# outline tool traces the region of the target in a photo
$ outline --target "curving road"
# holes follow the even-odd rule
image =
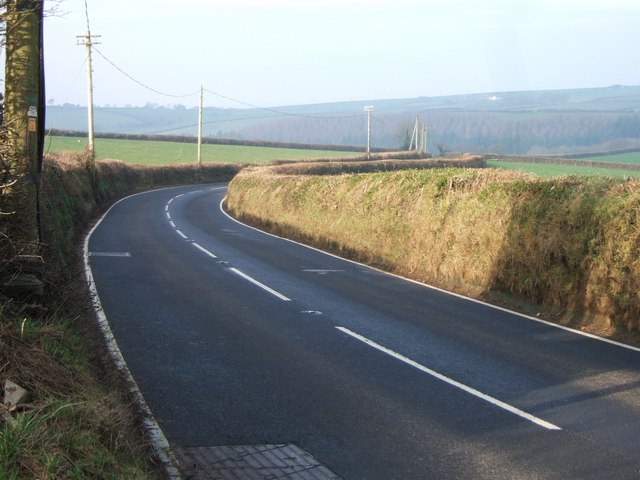
[[[126,198],[110,210],[89,238],[90,265],[102,305],[121,350],[147,402],[173,447],[196,447],[280,444],[297,444],[345,480],[497,478],[568,479],[640,479],[640,350],[586,336],[405,280],[242,226],[219,209],[226,190],[224,184],[159,190]]]

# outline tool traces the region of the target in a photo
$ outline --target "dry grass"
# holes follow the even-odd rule
[[[276,170],[272,167],[246,170],[234,179],[229,189],[228,208],[234,215],[265,225],[283,235],[295,237],[421,281],[473,296],[486,296],[496,292],[506,292],[528,301],[549,306],[562,313],[566,321],[604,322],[622,330],[637,331],[639,325],[640,231],[637,218],[640,205],[640,183],[606,179],[569,178],[544,180],[520,173],[489,169],[434,169],[322,176]]]
[[[138,429],[138,422],[126,398],[116,386],[114,378],[107,382],[103,371],[100,377],[87,366],[98,363],[85,336],[80,335],[71,325],[50,320],[8,319],[6,315],[0,325],[0,376],[16,381],[34,395],[31,403],[13,413],[14,423],[0,424],[0,478],[50,479],[67,478],[156,478],[158,473],[150,458],[150,450]],[[96,342],[92,348],[99,352],[99,346]]]

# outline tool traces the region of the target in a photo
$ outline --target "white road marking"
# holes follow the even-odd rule
[[[172,228],[176,229],[177,228],[175,223],[171,220],[169,222]]]
[[[373,341],[344,327],[336,326],[335,328],[344,333],[364,343],[369,346],[378,350],[417,369],[483,400],[527,420],[548,430],[562,430],[561,428],[553,424],[532,415],[508,404],[483,393],[424,366],[408,358]]]
[[[312,273],[316,273],[320,275],[326,275],[329,273],[344,272],[344,270],[326,269],[303,269],[304,272]]]
[[[234,273],[238,275],[248,281],[261,288],[280,299],[284,301],[291,301],[291,299],[272,289],[266,285],[258,281],[235,268],[230,268],[229,270]]]
[[[192,245],[198,249],[212,258],[217,258],[217,256],[203,247],[198,244],[199,243],[193,242]]]
[[[147,434],[153,449],[166,473],[168,478],[175,480],[179,480],[183,478],[177,466],[177,462],[174,456],[167,438],[153,415],[128,367],[109,324],[98,294],[89,261],[90,253],[88,249],[90,241],[92,235],[115,206],[130,198],[147,194],[150,192],[141,192],[121,199],[111,206],[108,210],[96,223],[85,238],[83,252],[85,268],[85,277],[90,291],[90,295],[100,328],[106,343],[108,352],[112,359],[118,371],[122,373],[128,385],[129,392],[131,392],[142,414],[143,427]],[[160,190],[168,190],[175,187]]]
[[[95,257],[131,257],[131,253],[127,252],[90,252],[89,251],[88,256]]]
[[[166,212],[166,217],[169,219],[171,219],[171,216],[168,210]]]
[[[175,231],[184,239],[188,239],[188,238],[181,230],[177,229]]]

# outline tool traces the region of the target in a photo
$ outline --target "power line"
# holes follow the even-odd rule
[[[336,119],[360,117],[364,115],[361,113],[355,114],[333,115],[314,115],[293,113],[267,107],[263,107],[241,100],[204,88],[204,91],[223,99],[256,109],[281,115],[301,118],[320,119]],[[97,48],[93,45],[93,49],[106,61],[112,66],[129,79],[144,88],[150,91],[167,97],[178,98],[184,98],[194,96],[199,94],[200,90],[190,93],[182,95],[172,94],[160,91],[149,86],[138,80],[108,58]]]
[[[115,68],[121,73],[134,82],[144,88],[152,92],[159,94],[163,96],[175,98],[182,98],[194,96],[200,93],[200,90],[191,93],[180,95],[171,94],[157,90],[141,82],[129,74],[113,62],[106,57],[99,49],[93,47],[96,52],[106,61]]]
[[[376,121],[382,124],[388,125],[391,124],[387,121],[380,119],[378,116],[372,115],[371,118]]]
[[[319,119],[328,119],[345,118],[360,117],[364,114],[327,115],[313,115],[293,113],[266,107],[262,107],[240,100],[211,91],[212,90],[205,89],[205,91],[218,97],[244,105],[249,107],[282,115],[296,117]]]

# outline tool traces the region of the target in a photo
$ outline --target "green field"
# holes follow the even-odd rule
[[[183,163],[193,163],[197,161],[197,145],[192,143],[105,139],[99,138],[95,140],[96,160],[117,159],[128,163],[157,165]],[[249,163],[262,164],[280,160],[308,159],[317,158],[340,158],[358,156],[357,152],[350,152],[262,147],[226,145],[203,145],[202,152],[202,162],[231,163]],[[45,152],[57,153],[64,151],[71,151],[76,152],[84,150],[87,143],[86,138],[48,136],[45,142]]]
[[[616,154],[610,155],[596,156],[580,159],[585,161],[606,162],[615,163],[636,164],[640,164],[640,152],[631,152],[629,153]]]
[[[629,177],[640,177],[640,172],[627,170],[598,168],[568,165],[547,164],[543,164],[523,162],[516,162],[492,160],[487,160],[487,166],[493,168],[499,168],[507,170],[517,170],[532,173],[541,177],[553,177],[574,175],[583,176]]]

